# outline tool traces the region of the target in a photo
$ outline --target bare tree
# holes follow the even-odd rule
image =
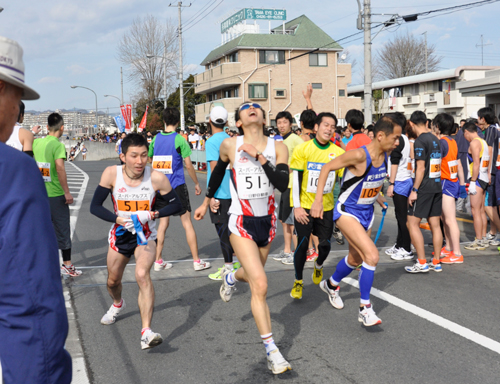
[[[343,51],[338,54],[338,62],[341,63],[350,63],[351,65],[351,71],[355,71],[354,70],[357,65],[357,59],[353,57],[349,49],[344,49]]]
[[[374,57],[374,67],[377,67],[383,79],[393,79],[426,73],[426,62],[425,58],[426,44],[424,39],[419,39],[408,32],[405,34],[398,34],[383,47]],[[435,49],[435,45],[427,45],[427,64],[428,72],[432,72],[437,70],[442,58],[436,55]]]
[[[125,67],[127,79],[135,84],[138,90],[136,97],[151,100],[163,95],[163,86],[164,80],[163,75],[164,67],[163,63],[164,49],[166,43],[167,79],[167,95],[176,82],[178,54],[178,48],[177,27],[169,20],[162,24],[154,15],[149,15],[143,18],[136,18],[128,30],[122,37],[118,46],[118,59]],[[147,58],[148,54],[155,57]]]

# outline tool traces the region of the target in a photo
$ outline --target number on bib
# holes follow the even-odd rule
[[[118,206],[118,210],[121,211],[126,212],[145,211],[149,211],[150,209],[150,203],[148,200],[138,201],[121,200],[117,200]]]
[[[238,169],[237,180],[238,197],[241,199],[255,199],[268,197],[272,194],[273,188],[263,169],[260,167],[247,167]]]
[[[306,191],[309,193],[317,193],[317,189],[318,181],[321,169],[324,163],[318,163],[308,162],[307,166],[308,172],[307,186]],[[328,174],[327,180],[322,194],[326,194],[331,193],[335,184],[336,176],[334,171]]]
[[[429,176],[429,178],[440,178],[441,176],[441,159],[430,159]]]
[[[376,200],[381,189],[383,184],[383,178],[382,180],[371,182],[364,182],[362,186],[361,192],[357,203],[365,205],[373,204]]]
[[[173,173],[172,166],[172,157],[173,156],[170,155],[166,156],[154,156],[153,159],[152,167],[156,170],[161,172],[165,174],[171,174]]]
[[[450,172],[450,178],[452,179],[456,179],[458,176],[458,160],[448,161],[448,165]]]
[[[46,162],[37,162],[38,167],[40,171],[44,182],[51,182],[50,167],[50,163]]]

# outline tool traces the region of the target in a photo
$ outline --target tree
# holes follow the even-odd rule
[[[382,79],[392,79],[404,77],[426,73],[426,67],[425,52],[427,48],[427,72],[432,72],[437,70],[442,58],[436,55],[435,46],[426,44],[424,39],[419,39],[408,32],[404,34],[397,35],[387,43],[383,47],[374,57],[374,66],[380,72]]]
[[[135,19],[129,29],[125,32],[120,41],[118,47],[118,60],[124,65],[128,80],[134,83],[137,88],[141,90],[140,96],[150,101],[159,97],[163,92],[163,71],[164,41],[166,45],[167,73],[167,93],[171,88],[175,81],[177,71],[178,51],[178,44],[177,33],[175,25],[168,20],[166,23],[161,23],[155,16],[149,15],[143,18],[140,17]],[[148,59],[146,55],[153,55],[154,57]]]
[[[195,105],[203,103],[206,101],[205,95],[199,94],[195,94],[194,89],[195,77],[191,74],[188,78],[184,80],[183,84],[185,96],[184,94],[184,98],[185,122],[186,126],[195,124]],[[168,97],[167,103],[169,107],[173,107],[180,108],[179,87]]]
[[[357,59],[352,57],[351,53],[348,48],[343,50],[343,51],[338,54],[338,62],[341,63],[350,63],[351,65],[351,73],[352,73],[357,65]]]

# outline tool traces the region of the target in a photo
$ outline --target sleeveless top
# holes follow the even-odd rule
[[[446,156],[442,158],[441,167],[441,180],[445,179],[454,182],[458,181],[458,149],[456,141],[448,137],[444,137],[441,139],[446,141],[448,145],[448,152]]]
[[[276,205],[274,193],[274,187],[269,180],[262,167],[260,162],[243,151],[238,151],[239,147],[244,144],[243,136],[237,136],[235,156],[231,171],[230,192],[232,201],[229,210],[229,214],[258,217],[262,216],[273,215],[276,209]],[[272,138],[268,138],[266,148],[261,154],[275,166],[276,160],[275,142]]]
[[[365,146],[362,147],[366,154],[366,172],[361,176],[355,176],[346,166],[344,173],[344,177],[337,203],[343,206],[354,208],[358,210],[372,210],[375,202],[383,185],[384,180],[387,174],[387,153],[383,163],[378,167],[374,167],[369,153]]]
[[[177,151],[175,145],[175,141],[177,134],[176,132],[166,135],[159,133],[156,137],[154,146],[152,167],[156,170],[164,173],[167,177],[173,189],[185,183],[185,181],[182,156]]]
[[[485,140],[479,137],[472,140],[479,140],[482,146],[480,153],[480,163],[478,179],[483,181],[487,183],[489,182],[488,171],[489,164],[490,158],[487,144]],[[473,159],[471,154],[468,154],[468,164],[470,172],[471,178],[473,173]]]
[[[412,161],[411,157],[410,144],[409,140],[406,135],[402,134],[400,139],[404,141],[404,146],[401,152],[402,156],[398,165],[395,181],[406,181],[412,177]],[[390,167],[388,167],[388,172],[390,175]]]
[[[115,184],[112,195],[114,211],[117,216],[129,219],[131,215],[139,211],[151,211],[155,198],[155,191],[152,184],[151,177],[151,168],[146,167],[144,171],[143,179],[138,187],[131,187],[125,183],[122,171],[123,166],[117,166],[117,172]],[[156,234],[155,221],[152,220],[143,225],[143,232],[148,240],[151,235],[153,240],[156,239]],[[117,228],[118,224],[112,224],[111,231]]]
[[[21,128],[21,124],[20,126],[17,122],[14,127],[13,131],[11,135],[7,141],[6,144],[20,151],[23,151],[23,146],[19,139],[19,131]]]

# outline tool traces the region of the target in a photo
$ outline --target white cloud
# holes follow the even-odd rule
[[[91,73],[91,71],[77,64],[72,64],[74,65],[71,65],[66,68],[70,73],[72,75],[76,75],[87,74]]]
[[[186,66],[185,64],[183,68],[184,74],[198,73],[200,72],[199,68],[201,67],[197,64],[187,64]]]
[[[451,36],[451,35],[447,33],[447,34],[441,36],[439,39],[439,40],[443,41],[441,40],[446,40],[450,38]]]
[[[52,84],[57,83],[62,81],[62,78],[58,77],[44,77],[39,80],[38,79],[38,83],[43,84]]]

